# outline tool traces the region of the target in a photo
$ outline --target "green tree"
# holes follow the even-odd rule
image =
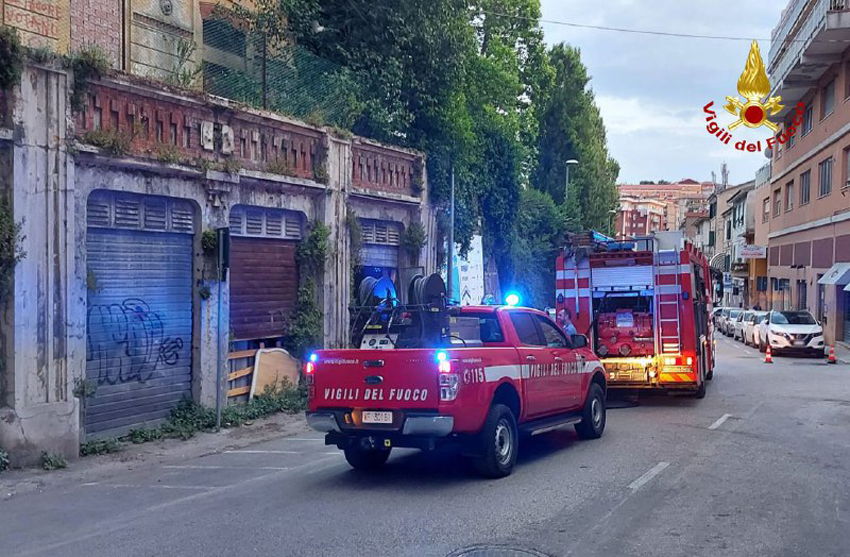
[[[529,188],[523,191],[517,221],[517,234],[510,248],[511,259],[514,266],[511,280],[515,288],[522,294],[525,304],[540,308],[553,305],[555,286],[555,261],[559,248],[563,243],[567,227],[562,208],[557,205],[548,193]]]
[[[581,61],[579,49],[560,43],[549,51],[549,61],[554,75],[541,95],[541,105],[538,110],[539,130],[537,146],[538,162],[533,180],[535,187],[550,194],[559,204],[566,204],[566,216],[577,228],[610,229],[609,211],[615,207],[618,196],[616,182],[620,166],[608,153],[605,127],[591,89],[586,68]],[[565,161],[575,158],[580,163],[570,169],[570,190],[565,203]]]

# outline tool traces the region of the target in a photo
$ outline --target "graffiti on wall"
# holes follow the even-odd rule
[[[153,377],[158,369],[176,366],[184,343],[182,338],[165,336],[163,322],[159,314],[151,310],[145,301],[135,298],[127,298],[122,303],[91,305],[88,310],[87,321],[87,371],[90,376],[96,373],[98,385],[112,385],[131,382],[145,383]]]

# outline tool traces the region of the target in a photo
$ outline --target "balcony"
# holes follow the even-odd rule
[[[840,61],[842,52],[847,48],[850,40],[850,0],[791,0],[772,36],[767,68],[773,88],[770,95],[781,95],[785,107],[780,114],[783,118],[817,81],[833,63]]]

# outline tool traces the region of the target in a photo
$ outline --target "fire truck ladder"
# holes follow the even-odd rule
[[[659,334],[662,354],[678,354],[681,349],[681,310],[680,306],[681,288],[681,269],[680,254],[678,250],[657,250],[655,256],[656,320],[659,326]],[[670,275],[670,270],[675,271],[675,286],[667,284],[661,284],[661,275]],[[662,296],[669,296],[671,288],[676,293],[672,300],[662,300]]]

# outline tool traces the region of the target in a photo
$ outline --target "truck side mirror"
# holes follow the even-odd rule
[[[573,348],[584,348],[588,346],[588,340],[586,336],[581,334],[575,334],[570,336],[573,344]]]

